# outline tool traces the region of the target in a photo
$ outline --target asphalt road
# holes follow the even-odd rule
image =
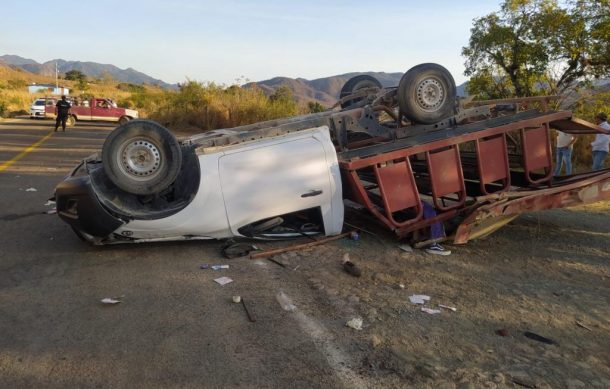
[[[113,125],[81,124],[64,132],[52,133],[53,122],[18,119],[0,123],[0,191],[2,200],[0,219],[0,387],[130,387],[356,387],[364,384],[352,371],[346,355],[324,324],[310,318],[305,311],[297,315],[282,310],[275,297],[281,289],[288,295],[295,295],[302,306],[314,299],[309,288],[300,288],[303,280],[268,261],[231,260],[230,269],[222,271],[199,270],[201,264],[228,263],[219,255],[221,242],[191,242],[94,248],[83,242],[55,215],[43,214],[49,207],[45,205],[55,186],[80,159],[100,149]],[[241,305],[232,303],[231,299],[236,293],[244,297],[257,317],[256,323],[249,322]],[[99,301],[106,297],[120,297],[123,303],[106,307]],[[217,285],[212,279],[229,275],[235,282],[224,286]],[[326,323],[341,328],[344,323]]]

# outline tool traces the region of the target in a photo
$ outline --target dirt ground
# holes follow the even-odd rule
[[[412,253],[400,252],[390,237],[377,230],[381,240],[365,233],[359,241],[343,240],[304,252],[276,256],[297,277],[306,278],[316,297],[314,305],[296,301],[299,310],[308,310],[334,324],[336,339],[348,353],[358,373],[385,387],[478,388],[528,387],[545,388],[609,388],[610,382],[610,203],[599,203],[591,206],[525,215],[489,237],[461,246],[446,246],[454,252],[450,257],[434,256],[417,249]],[[421,312],[421,306],[411,304],[408,297],[414,294],[426,294],[432,298],[425,306],[436,309],[441,304],[457,308],[455,312],[443,309],[439,315]],[[339,263],[345,252],[362,268],[362,277],[355,278],[342,272]],[[361,331],[340,327],[341,323],[358,316],[365,322]],[[524,337],[526,330],[550,339],[555,343],[548,344]]]
[[[44,205],[58,182],[80,159],[99,149],[112,126],[81,124],[65,133],[56,133],[40,147],[0,174],[0,309],[0,388],[154,388],[249,387],[262,388],[508,388],[512,387],[563,388],[610,388],[610,202],[572,209],[524,215],[487,238],[451,248],[451,257],[433,256],[422,251],[402,252],[394,235],[350,212],[347,221],[377,234],[361,233],[360,240],[342,239],[309,250],[282,254],[273,258],[283,266],[265,259],[224,259],[219,252],[223,242],[182,242],[94,247],[80,241],[56,215],[43,214],[50,208]],[[21,120],[0,124],[0,160],[8,160],[51,131],[52,122]],[[457,309],[429,315],[408,300],[413,293],[431,296],[425,307],[437,308],[440,303]],[[342,271],[341,261],[346,252],[363,272],[358,279]],[[241,295],[257,319],[250,323],[242,306],[231,301],[233,295]],[[121,297],[122,303],[106,307],[99,302],[103,297]],[[555,342],[546,344],[523,336],[527,330]],[[362,331],[346,327],[347,320],[362,318]],[[204,264],[230,264],[227,270],[199,269]],[[234,280],[222,287],[213,281],[222,275]],[[287,245],[292,242],[256,243],[265,248]]]

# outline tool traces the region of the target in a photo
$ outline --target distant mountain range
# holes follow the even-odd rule
[[[176,86],[154,78],[132,68],[122,69],[110,64],[103,64],[92,62],[68,61],[61,59],[56,59],[45,62],[41,64],[34,60],[25,58],[15,55],[1,55],[0,61],[14,68],[18,68],[39,75],[55,77],[55,67],[57,62],[57,69],[60,74],[64,74],[69,71],[74,70],[78,70],[89,77],[98,78],[108,75],[117,81],[135,84],[146,84],[155,85],[172,90]]]
[[[340,75],[309,80],[302,78],[277,77],[267,80],[249,83],[243,86],[250,87],[255,85],[262,89],[265,94],[272,95],[280,86],[287,86],[293,93],[294,98],[301,103],[306,103],[312,101],[317,101],[327,107],[331,106],[338,100],[341,89],[347,80],[358,75],[369,75],[374,77],[379,80],[383,87],[397,86],[404,73],[366,72],[353,72]],[[464,97],[465,91],[466,83],[457,86],[457,94]]]

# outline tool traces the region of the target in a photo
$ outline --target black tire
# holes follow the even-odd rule
[[[71,127],[73,127],[76,123],[76,118],[72,115],[68,115],[68,117],[66,119],[66,126]]]
[[[180,144],[171,132],[157,123],[149,120],[133,120],[116,128],[107,138],[102,148],[102,160],[105,173],[116,186],[129,193],[139,195],[152,195],[165,189],[174,182],[180,171],[182,159]]]
[[[130,121],[131,119],[131,118],[127,116],[124,116],[120,117],[118,123],[120,124],[118,125],[123,125]]]
[[[454,111],[456,95],[456,88],[454,79],[447,69],[437,64],[431,63],[423,63],[412,68],[404,74],[400,81],[398,88],[398,100],[401,113],[408,119],[412,121],[424,124],[430,124],[438,122],[445,118],[453,115]]]
[[[376,88],[381,89],[382,87],[381,83],[375,78],[371,76],[367,75],[360,75],[351,78],[345,83],[340,92],[340,99],[350,95],[357,91],[361,89],[368,88]],[[346,108],[362,100],[364,98],[362,97],[351,100],[349,100],[341,104],[341,108]]]

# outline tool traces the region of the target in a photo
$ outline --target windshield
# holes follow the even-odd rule
[[[34,103],[35,106],[44,106],[45,104],[45,100],[36,100]]]

